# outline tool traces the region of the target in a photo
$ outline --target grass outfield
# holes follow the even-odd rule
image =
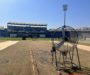
[[[2,37],[0,38],[0,42],[1,42],[9,40],[15,41],[13,40],[17,41],[15,40],[20,41],[22,40],[22,38],[18,38],[12,37],[14,38],[8,37]],[[32,40],[30,41],[34,40],[32,41],[36,40],[38,40],[41,41],[39,40],[49,41],[52,39],[50,38],[26,38],[26,40]],[[90,40],[79,40],[78,44],[90,46]],[[57,38],[54,40],[57,41],[62,40]]]
[[[13,40],[18,40],[19,41],[23,39],[19,37],[20,38],[12,37],[2,37],[1,36],[0,41]],[[50,38],[26,38],[26,40],[32,40],[35,41],[33,40],[38,40],[41,41],[39,40],[49,41],[52,39]],[[56,38],[55,40],[61,40],[57,38]]]
[[[18,37],[20,38],[10,37],[2,37],[1,36],[0,41],[13,40],[22,40],[22,38]],[[51,40],[51,38],[26,38],[26,40]]]
[[[22,40],[22,38],[15,38],[5,37],[1,37],[0,40],[1,41],[13,40]]]

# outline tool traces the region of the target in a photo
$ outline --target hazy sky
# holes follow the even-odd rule
[[[83,27],[88,26],[90,27],[90,0],[0,0],[0,26],[5,26],[5,27],[7,26],[7,22],[24,22],[35,23],[48,24],[48,28],[57,28],[62,26],[63,24],[63,12],[62,5],[64,4],[68,4],[67,18],[67,22],[66,24],[71,26],[74,27]]]

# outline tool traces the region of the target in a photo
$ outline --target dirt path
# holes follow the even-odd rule
[[[90,51],[90,46],[81,45],[77,45],[78,48],[83,50]]]
[[[55,75],[55,69],[51,63],[51,56],[50,52],[51,48],[51,44],[49,42],[41,41],[22,41],[18,42],[18,43],[8,47],[1,51],[0,52],[0,75],[35,75],[34,71],[36,72],[37,71],[38,71],[38,75]],[[30,59],[32,58],[30,52],[31,49],[32,51],[32,55],[34,60],[32,60]],[[31,65],[34,64],[33,61],[35,61],[36,64],[34,65],[36,66]],[[33,70],[33,66],[34,67],[34,70]],[[37,69],[36,67],[37,65]]]
[[[38,71],[38,74],[41,75],[56,75],[56,70],[54,69],[56,69],[51,63],[51,55],[50,51],[52,47],[52,44],[50,42],[46,41],[32,41],[24,40],[26,41],[21,41],[16,44],[13,45],[8,47],[1,51],[0,52],[0,75],[33,75],[36,73],[32,73],[35,71],[35,72]],[[90,52],[83,50],[79,50],[80,57],[81,63],[81,65],[83,65],[87,67],[90,67]],[[34,71],[33,71],[32,64],[34,64],[33,61],[35,61],[36,65],[34,67]],[[32,54],[30,54],[30,49],[32,52]],[[33,60],[30,59],[33,57]],[[37,69],[35,68],[37,65]]]
[[[0,52],[0,75],[33,75],[32,71],[32,67],[30,59],[29,43],[30,42],[21,41],[19,42],[18,43],[8,47],[1,51]]]
[[[77,47],[82,50],[89,51],[90,51],[90,46],[82,45],[78,44]],[[66,43],[63,45],[65,45],[69,44],[67,45],[72,46],[72,44],[70,43]],[[57,41],[55,41],[55,43],[60,43]]]
[[[30,44],[29,48],[32,50],[34,60],[36,64],[36,68],[38,68],[36,70],[38,71],[38,75],[56,75],[55,71],[56,73],[56,71],[54,67],[51,63],[51,52],[50,54],[51,47],[51,43],[47,41],[31,41]]]
[[[83,45],[79,45],[78,43],[77,48],[78,48],[82,50],[89,51],[90,51],[90,46]],[[68,44],[70,47],[71,45],[72,44]],[[66,45],[68,45],[66,44],[64,44]]]
[[[0,51],[3,50],[8,47],[17,43],[19,42],[17,41],[4,41],[6,42],[1,42],[0,45]]]

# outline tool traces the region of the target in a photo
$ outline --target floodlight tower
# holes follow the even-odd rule
[[[66,24],[66,13],[68,5],[66,4],[63,5],[64,17],[64,28]]]
[[[66,4],[63,5],[64,17],[64,24],[62,29],[63,37],[62,35],[64,42],[65,40],[65,33],[66,21],[66,13],[68,5]]]

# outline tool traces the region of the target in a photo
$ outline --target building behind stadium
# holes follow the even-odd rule
[[[7,28],[4,28],[0,27],[0,37],[24,37],[22,36],[28,37],[35,38],[33,37],[38,38],[45,38],[56,37],[57,38],[62,37],[62,31],[61,30],[49,29],[48,31],[47,26],[47,24],[39,24],[25,23],[12,22],[8,22],[7,24]],[[76,29],[79,35],[79,38],[90,38],[90,28],[84,27],[85,28]],[[53,35],[54,32],[54,37]],[[67,34],[68,36],[68,33]]]
[[[7,29],[9,37],[21,37],[26,36],[24,37],[38,38],[48,38],[52,37],[53,33],[53,30],[47,30],[47,24],[38,24],[26,23],[22,23],[12,22],[8,22],[7,25]],[[61,37],[61,32],[60,31],[56,31],[55,33],[55,37]]]
[[[8,24],[7,22],[7,27],[9,34],[10,37],[23,37],[21,36],[30,37],[46,37],[47,27],[47,25],[45,24],[38,24],[24,23],[16,23],[12,22],[14,23],[9,22]]]

